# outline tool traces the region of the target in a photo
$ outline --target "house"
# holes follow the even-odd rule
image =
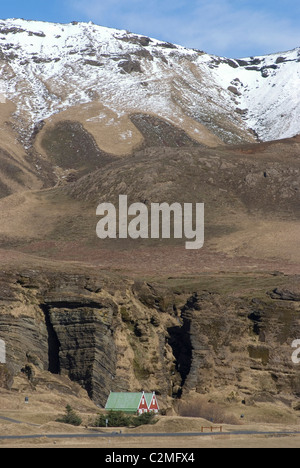
[[[140,414],[152,412],[157,413],[159,412],[159,407],[157,399],[155,392],[151,393],[139,392],[141,393],[117,393],[111,392],[108,399],[105,409],[109,411],[121,411],[125,413]]]

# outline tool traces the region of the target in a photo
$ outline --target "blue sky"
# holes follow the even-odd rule
[[[83,21],[92,21],[100,25],[122,29],[127,29],[133,32],[148,35],[155,38],[172,42],[189,47],[200,49],[213,54],[239,58],[252,55],[257,55],[288,50],[300,46],[300,0],[173,0],[51,0],[51,2],[38,0],[11,0],[0,5],[0,18],[20,17],[29,19],[58,22]]]

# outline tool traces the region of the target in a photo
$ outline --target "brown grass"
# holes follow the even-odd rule
[[[232,435],[232,432],[247,431],[269,432],[298,431],[299,427],[296,421],[292,423],[260,423],[255,421],[260,415],[262,411],[272,411],[271,404],[267,409],[262,406],[244,408],[246,413],[245,420],[238,425],[229,422],[228,416],[231,406],[226,408],[226,422],[218,423],[223,425],[223,435],[215,434],[211,436],[196,437],[192,436],[182,437],[135,437],[135,434],[162,433],[200,433],[202,425],[208,427],[212,424],[210,420],[211,415],[221,421],[224,415],[224,410],[220,404],[204,402],[202,395],[193,397],[191,405],[186,402],[185,408],[191,414],[199,414],[194,403],[201,402],[201,414],[206,414],[207,419],[199,417],[168,416],[164,417],[159,416],[157,424],[153,426],[144,426],[134,429],[119,429],[134,436],[128,439],[117,438],[113,436],[103,439],[99,438],[88,440],[80,438],[72,439],[47,439],[43,436],[50,434],[87,434],[91,429],[86,427],[99,414],[99,409],[88,398],[85,391],[64,376],[47,376],[52,378],[51,385],[40,384],[33,390],[24,377],[20,377],[15,383],[15,388],[19,390],[11,392],[0,388],[0,397],[1,403],[0,416],[2,416],[21,421],[21,424],[0,420],[0,435],[12,435],[16,436],[41,434],[43,437],[23,440],[0,441],[0,448],[8,447],[13,448],[23,447],[34,448],[74,448],[72,447],[113,449],[122,448],[209,448],[268,447],[277,448],[299,447],[300,436],[288,435],[267,436],[263,435]],[[65,412],[65,406],[69,403],[83,419],[82,427],[74,427],[54,421]],[[247,410],[253,411],[251,424],[248,420]],[[29,396],[29,404],[24,403],[25,396]],[[111,429],[103,429],[99,431],[111,433]],[[233,404],[232,411],[241,411],[241,408],[235,410]],[[59,389],[55,388],[59,383]]]
[[[206,419],[212,423],[227,424],[238,424],[238,421],[236,417],[227,413],[220,405],[215,403],[209,402],[203,397],[198,397],[188,401],[180,402],[178,406],[178,414],[183,417],[200,418]]]

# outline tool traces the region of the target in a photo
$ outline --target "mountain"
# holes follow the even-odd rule
[[[20,164],[9,162],[9,157],[3,153],[6,176],[1,175],[1,190],[5,195],[18,189],[25,177],[28,186],[35,188],[40,187],[39,178],[47,186],[68,175],[65,148],[61,149],[64,160],[63,164],[53,154],[59,152],[58,143],[53,146],[50,141],[57,132],[60,137],[72,138],[74,123],[66,128],[59,122],[76,121],[76,131],[87,132],[92,136],[101,151],[117,157],[131,153],[142,145],[143,141],[139,126],[132,119],[133,114],[154,115],[182,130],[195,141],[211,147],[222,145],[290,138],[300,133],[299,94],[300,50],[268,56],[238,60],[222,58],[132,33],[97,26],[91,23],[55,24],[14,19],[0,22],[0,58],[1,74],[0,85],[2,150],[13,154]],[[89,151],[97,162],[99,151],[90,143]]]
[[[54,255],[51,245],[60,243],[60,258],[79,260],[89,258],[97,259],[100,246],[106,248],[110,243],[100,244],[95,235],[95,208],[100,201],[117,202],[119,194],[127,194],[132,201],[206,203],[206,239],[204,252],[211,251],[233,256],[232,265],[261,264],[271,259],[276,270],[279,262],[283,270],[294,271],[293,262],[298,261],[297,237],[299,209],[299,147],[298,130],[300,51],[239,60],[221,58],[142,36],[89,24],[79,23],[63,25],[9,19],[0,24],[2,87],[3,91],[1,108],[2,124],[0,189],[2,194],[1,210],[5,220],[0,233],[3,246],[16,245],[30,252]],[[197,268],[196,253],[191,262],[183,251],[182,271],[188,263],[194,272]],[[70,239],[80,247],[70,255]],[[173,255],[173,243],[165,255]],[[126,265],[126,249],[132,246],[128,240],[124,253]],[[160,270],[160,257],[154,268]],[[288,245],[285,238],[287,228],[289,233]],[[38,191],[50,187],[50,192]],[[42,213],[47,209],[47,221]]]
[[[12,389],[15,376],[23,376],[34,387],[46,383],[39,373],[64,374],[84,387],[92,398],[103,406],[109,391],[136,391],[149,385],[159,391],[169,406],[173,398],[193,392],[223,397],[227,402],[234,393],[235,402],[285,404],[294,417],[293,406],[299,397],[299,372],[291,360],[291,343],[299,337],[299,207],[300,95],[299,91],[300,49],[268,56],[233,59],[218,57],[133,33],[100,27],[91,23],[54,24],[13,19],[0,22],[0,262],[0,338],[7,340],[8,364],[0,376],[0,384]],[[205,203],[205,242],[202,250],[187,251],[181,239],[99,239],[96,235],[96,207],[103,202],[118,203],[119,195],[127,195],[129,203],[201,203]]]
[[[126,147],[131,148],[130,141],[132,137],[129,130],[120,131],[120,124],[129,113],[155,113],[188,131],[193,138],[213,145],[219,142],[232,143],[253,140],[252,128],[262,141],[291,137],[300,132],[299,115],[299,89],[300,50],[261,57],[233,60],[208,55],[198,50],[193,50],[123,31],[104,28],[90,23],[54,24],[20,20],[0,21],[1,61],[1,79],[0,88],[4,96],[15,104],[18,130],[23,136],[24,144],[29,145],[31,133],[27,131],[59,112],[78,106],[89,109],[88,124],[119,128],[119,141],[115,142],[114,151],[123,153]],[[97,107],[92,109],[86,105],[97,102]]]

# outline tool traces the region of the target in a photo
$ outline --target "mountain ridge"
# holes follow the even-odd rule
[[[293,51],[243,59],[228,59],[207,54],[197,49],[190,49],[126,31],[107,28],[89,23],[79,23],[61,24],[13,19],[0,21],[0,63],[1,69],[0,92],[3,100],[12,101],[16,107],[14,115],[14,126],[25,149],[30,148],[32,136],[40,125],[58,114],[80,106],[96,105],[95,112],[84,120],[89,127],[97,121],[99,127],[120,127],[120,121],[130,114],[137,112],[157,115],[182,128],[193,138],[210,146],[216,146],[221,143],[230,144],[288,138],[300,133],[299,115],[300,99],[297,92],[300,82],[300,48]],[[132,127],[127,128],[118,133],[119,145],[123,143],[131,153]]]

